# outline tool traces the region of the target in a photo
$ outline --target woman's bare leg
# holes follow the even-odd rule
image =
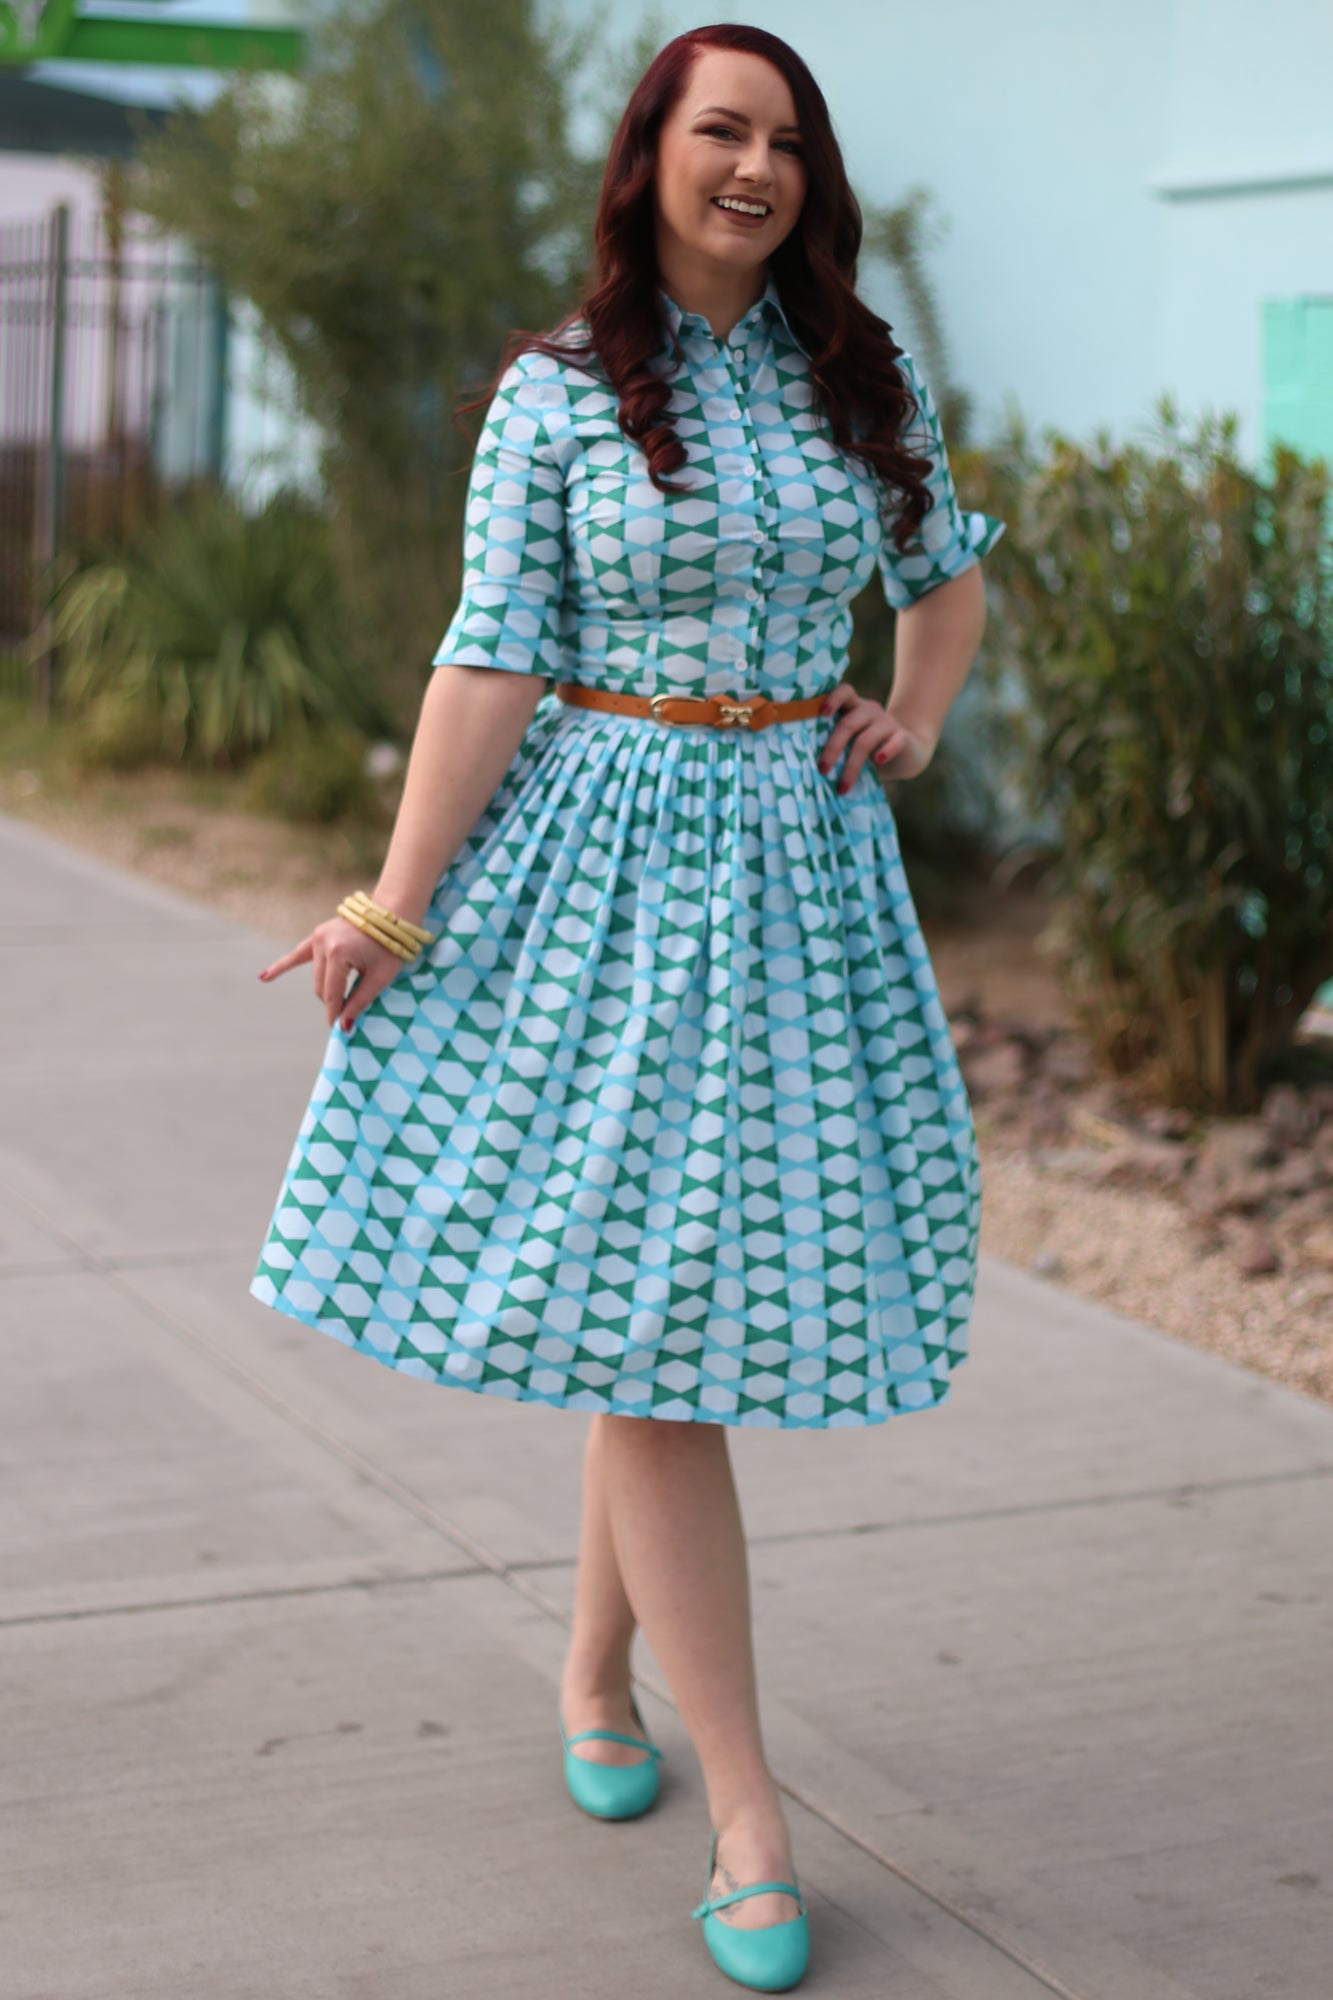
[[[765,1758],[759,1723],[747,1551],[725,1427],[717,1423],[601,1414],[593,1422],[601,1430],[599,1471],[622,1588],[663,1670],[701,1761],[712,1825],[719,1835],[712,1895],[762,1879],[791,1879],[791,1846],[779,1795]],[[726,1907],[718,1916],[743,1928],[783,1921],[799,1914],[794,1898],[772,1891]]]
[[[604,1478],[601,1418],[592,1418],[584,1453],[582,1519],[572,1635],[562,1675],[561,1711],[568,1734],[587,1728],[609,1728],[636,1735],[641,1733],[630,1708],[630,1648],[637,1623],[624,1588],[612,1539]],[[621,1765],[641,1762],[645,1752],[604,1740],[591,1739],[576,1746],[578,1755],[593,1761]]]

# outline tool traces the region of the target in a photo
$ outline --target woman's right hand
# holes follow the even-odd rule
[[[269,980],[304,962],[312,963],[315,998],[324,1003],[329,1027],[341,1013],[341,1027],[349,1029],[359,1012],[389,984],[401,966],[408,962],[339,914],[322,923],[289,952],[259,972],[260,980]],[[349,998],[346,984],[352,971],[358,975],[354,990]]]

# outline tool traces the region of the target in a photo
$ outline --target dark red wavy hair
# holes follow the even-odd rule
[[[718,48],[758,55],[786,79],[794,101],[808,179],[806,196],[797,222],[768,262],[789,321],[808,352],[816,398],[838,447],[858,454],[904,501],[892,534],[902,548],[933,504],[925,478],[932,462],[905,449],[899,439],[916,408],[890,327],[857,296],[855,282],[863,229],[862,213],[847,176],[823,94],[804,61],[787,43],[763,29],[726,23],[697,27],[667,42],[640,79],[617,126],[604,172],[595,222],[593,271],[584,298],[551,334],[511,333],[495,383],[518,354],[534,350],[597,365],[619,396],[619,428],[646,456],[651,482],[665,492],[684,490],[668,477],[687,462],[687,452],[669,420],[670,380],[655,367],[669,333],[657,297],[653,185],[661,124],[680,98],[700,50]],[[587,338],[573,342],[567,332],[579,319],[588,322]]]

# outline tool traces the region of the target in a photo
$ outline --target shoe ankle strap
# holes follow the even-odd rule
[[[806,1914],[806,1908],[799,1886],[793,1882],[779,1881],[764,1881],[747,1885],[715,1899],[706,1899],[691,1913],[693,1918],[704,1916],[747,1897],[766,1892],[786,1893],[792,1895],[800,1906],[801,1914]]]
[[[662,1750],[644,1738],[605,1728],[591,1728],[565,1736],[566,1747],[590,1738],[611,1740],[640,1748],[645,1748],[654,1756],[660,1759],[665,1756]]]

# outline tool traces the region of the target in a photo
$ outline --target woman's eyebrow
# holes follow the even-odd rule
[[[746,115],[722,106],[709,106],[704,108],[694,115],[703,116],[712,113],[719,113],[731,119],[737,123],[748,125],[752,122]],[[788,124],[774,128],[781,132],[800,132],[797,125]]]

